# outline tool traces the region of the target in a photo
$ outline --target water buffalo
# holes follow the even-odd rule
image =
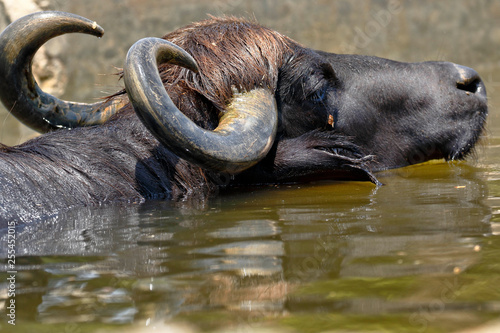
[[[46,134],[15,147],[0,146],[0,221],[28,222],[45,218],[69,207],[116,202],[141,202],[150,198],[175,200],[204,199],[214,194],[221,185],[292,182],[322,179],[350,179],[377,182],[372,172],[437,159],[455,160],[464,158],[471,150],[482,133],[487,113],[486,87],[475,70],[447,62],[404,63],[374,57],[336,54],[313,50],[256,23],[229,17],[208,19],[174,31],[163,38],[146,38],[135,43],[128,52],[122,73],[125,89],[95,104],[85,104],[62,101],[42,91],[32,77],[31,64],[35,51],[49,39],[67,33],[76,32],[102,36],[103,30],[96,23],[72,14],[60,12],[41,12],[24,17],[13,23],[0,35],[0,98],[9,111],[28,126]]]

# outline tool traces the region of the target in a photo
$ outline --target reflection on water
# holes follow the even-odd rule
[[[142,325],[168,320],[194,322],[204,329],[231,326],[254,328],[264,324],[314,331],[336,328],[339,321],[347,328],[364,329],[376,327],[369,323],[374,317],[396,327],[419,331],[426,327],[443,331],[481,322],[499,313],[499,292],[490,290],[498,281],[496,259],[500,245],[496,223],[498,208],[491,208],[497,193],[488,193],[488,171],[462,163],[434,163],[384,173],[379,176],[386,185],[379,188],[363,183],[328,183],[241,190],[235,195],[224,194],[201,209],[178,208],[169,203],[151,202],[139,206],[88,208],[71,211],[43,224],[29,225],[18,231],[18,302],[26,305],[18,308],[18,322],[38,322],[57,325],[92,322],[110,325],[128,323]],[[476,288],[487,294],[478,298]]]

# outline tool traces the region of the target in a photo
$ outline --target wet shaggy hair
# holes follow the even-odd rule
[[[268,88],[274,91],[276,87],[278,78],[278,70],[292,53],[291,47],[295,42],[276,32],[261,26],[256,23],[232,17],[214,18],[195,23],[166,35],[163,38],[181,47],[194,57],[198,64],[200,71],[199,75],[178,66],[164,65],[160,67],[161,77],[165,83],[170,82],[174,85],[184,85],[202,95],[210,101],[220,110],[224,110],[225,106],[232,96],[232,87],[240,91],[246,91],[258,87]]]

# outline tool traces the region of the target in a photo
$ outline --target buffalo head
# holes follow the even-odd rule
[[[285,134],[294,137],[322,127],[351,138],[363,153],[374,157],[369,163],[371,171],[400,167],[436,159],[456,160],[462,159],[471,151],[483,130],[487,114],[487,101],[485,87],[477,72],[470,68],[446,62],[403,63],[375,57],[351,55],[342,55],[309,50],[309,56],[301,59],[291,59],[284,67],[277,93]],[[331,128],[325,124],[329,116],[333,122]]]

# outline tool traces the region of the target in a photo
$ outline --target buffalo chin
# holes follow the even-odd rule
[[[474,154],[476,145],[479,139],[479,136],[470,140],[470,141],[463,145],[459,146],[459,148],[452,149],[449,153],[445,154],[443,154],[446,161],[464,160],[470,155]]]
[[[446,161],[463,160],[474,153],[475,149],[483,134],[485,130],[485,119],[480,119],[482,120],[478,120],[475,126],[470,125],[472,133],[468,135],[457,139],[454,144],[450,146],[446,151],[445,149],[446,154],[443,155]]]

